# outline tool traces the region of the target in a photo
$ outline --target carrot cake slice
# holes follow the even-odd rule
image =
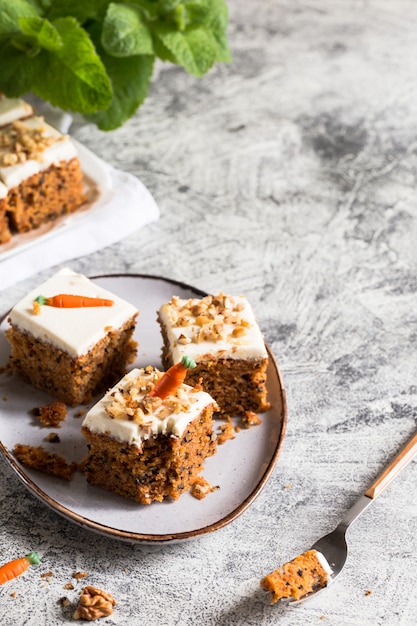
[[[186,382],[191,385],[201,382],[203,389],[213,396],[220,408],[219,413],[224,417],[243,415],[248,411],[261,412],[268,410],[269,404],[267,400],[266,377],[268,358],[267,350],[258,324],[249,302],[242,296],[219,295],[208,295],[202,298],[182,299],[174,295],[169,302],[163,304],[159,310],[158,317],[163,339],[162,360],[165,368],[179,362],[185,353],[195,360],[197,366],[188,372]]]
[[[332,569],[323,554],[316,550],[312,549],[305,552],[286,563],[262,579],[260,584],[263,588],[271,593],[271,604],[276,603],[279,599],[290,598],[297,600],[327,585]]]
[[[216,436],[213,431],[213,412],[216,406],[212,397],[200,389],[181,383],[164,397],[153,393],[158,389],[165,374],[152,366],[134,369],[123,377],[87,414],[83,422],[82,431],[88,443],[88,456],[84,464],[84,472],[88,482],[143,504],[170,499],[175,500],[192,487],[194,481],[203,468],[204,460],[216,452]]]
[[[44,121],[43,117],[34,115],[31,106],[20,99],[11,99],[0,96],[0,244],[9,241],[13,233],[23,233],[39,227],[43,224],[56,220],[59,216],[73,212],[81,206],[86,200],[83,189],[83,177],[80,167],[76,147],[68,135],[64,135]]]
[[[136,351],[136,344],[132,338],[138,312],[133,305],[96,284],[85,276],[64,268],[25,296],[11,311],[8,318],[10,326],[5,333],[11,345],[10,366],[21,376],[37,388],[50,394],[59,400],[71,406],[89,401],[95,393],[113,384],[125,373],[127,364],[133,361]]]

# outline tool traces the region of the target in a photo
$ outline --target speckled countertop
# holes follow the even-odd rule
[[[172,67],[159,67],[147,102],[123,128],[107,135],[88,125],[74,124],[73,135],[110,164],[137,175],[153,194],[161,210],[161,218],[110,247],[69,263],[73,269],[90,275],[117,272],[155,274],[183,281],[205,290],[245,293],[257,310],[260,324],[281,368],[288,399],[288,428],[282,451],[269,482],[250,508],[229,526],[194,541],[164,546],[128,545],[84,530],[55,514],[28,493],[3,459],[0,463],[0,561],[43,545],[44,556],[41,568],[0,589],[0,623],[4,626],[71,624],[71,613],[57,602],[66,594],[73,602],[85,580],[70,591],[63,588],[77,569],[89,572],[87,581],[112,593],[119,603],[112,616],[97,623],[154,626],[315,625],[347,626],[412,625],[416,622],[415,574],[417,567],[417,464],[413,461],[349,531],[350,557],[340,580],[320,598],[292,609],[270,606],[258,583],[261,577],[332,529],[344,513],[416,428],[417,238],[417,4],[407,0],[265,0],[261,2],[231,0],[230,38],[234,59],[199,81]],[[2,315],[30,288],[52,273],[49,269],[0,293]]]

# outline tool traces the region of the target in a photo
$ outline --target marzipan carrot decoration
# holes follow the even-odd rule
[[[0,567],[0,584],[3,584],[7,582],[24,573],[28,569],[30,565],[37,565],[40,563],[40,559],[39,555],[35,552],[31,552],[24,557],[13,560],[7,563]]]
[[[184,382],[186,375],[188,369],[196,367],[196,364],[193,359],[187,356],[183,356],[181,361],[168,369],[159,380],[153,389],[149,392],[148,396],[157,396],[162,399],[166,398],[170,394],[174,391]]]
[[[94,307],[104,307],[111,306],[114,304],[113,300],[83,296],[71,294],[59,294],[51,297],[47,297],[40,295],[35,299],[33,305],[35,314],[40,314],[40,306],[48,306],[60,308],[71,308]]]

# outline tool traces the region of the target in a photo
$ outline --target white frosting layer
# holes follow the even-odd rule
[[[7,196],[8,192],[8,188],[1,182],[0,183],[0,199],[4,198]]]
[[[147,422],[146,426],[127,419],[114,419],[107,413],[106,409],[113,401],[112,394],[129,386],[131,382],[143,374],[144,369],[134,369],[121,379],[121,381],[105,394],[103,398],[90,409],[83,421],[83,426],[94,433],[105,434],[113,438],[139,447],[142,441],[159,434],[168,434],[174,436],[181,436],[187,427],[201,412],[204,408],[215,402],[207,392],[193,390],[190,386],[183,384],[182,388],[193,401],[189,409],[184,412],[173,413],[165,417],[158,416],[165,405],[163,405],[153,413],[146,415]],[[137,400],[142,399],[146,393],[138,393]]]
[[[9,316],[10,322],[21,330],[29,333],[35,337],[69,353],[73,357],[78,357],[86,353],[101,339],[106,336],[109,330],[119,328],[137,313],[137,309],[132,305],[121,298],[96,285],[82,274],[78,274],[69,269],[65,268],[26,295],[12,310]],[[42,306],[40,314],[36,316],[33,311],[33,302],[39,295],[50,297],[63,293],[102,298],[113,300],[113,306],[74,308],[57,308],[49,306]]]
[[[0,97],[0,126],[3,126],[19,119],[27,117],[33,113],[32,105],[19,98],[9,98],[2,96],[4,97]]]
[[[159,311],[159,319],[167,334],[170,349],[174,364],[180,361],[186,354],[198,363],[208,355],[212,355],[217,358],[244,359],[252,359],[267,358],[267,353],[263,337],[250,304],[243,296],[228,296],[229,300],[233,301],[240,308],[237,317],[245,321],[244,334],[235,336],[232,334],[238,324],[224,323],[221,333],[221,337],[217,340],[205,340],[196,342],[192,339],[201,328],[197,321],[197,317],[193,314],[188,320],[187,325],[174,325],[180,309],[189,303],[193,306],[198,304],[202,301],[198,299],[176,299],[162,305]],[[222,323],[221,316],[218,322]]]
[[[315,549],[315,554],[318,560],[323,568],[329,576],[331,575],[333,571],[330,565],[324,555],[320,552],[316,550]]]
[[[42,152],[39,159],[29,159],[22,163],[0,167],[0,180],[10,189],[19,185],[23,180],[48,168],[53,164],[57,164],[62,161],[67,161],[77,156],[76,148],[69,137],[62,134],[44,121],[42,117],[31,117],[20,122],[29,129],[44,129],[44,135],[47,137],[53,137],[57,140]],[[8,147],[0,148],[0,161],[5,154],[11,152]]]

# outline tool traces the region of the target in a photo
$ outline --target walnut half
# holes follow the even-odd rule
[[[101,617],[108,616],[113,613],[113,607],[117,604],[111,594],[107,593],[102,590],[92,586],[86,586],[83,590],[79,600],[79,604],[73,615],[73,619],[83,619],[92,621]]]

